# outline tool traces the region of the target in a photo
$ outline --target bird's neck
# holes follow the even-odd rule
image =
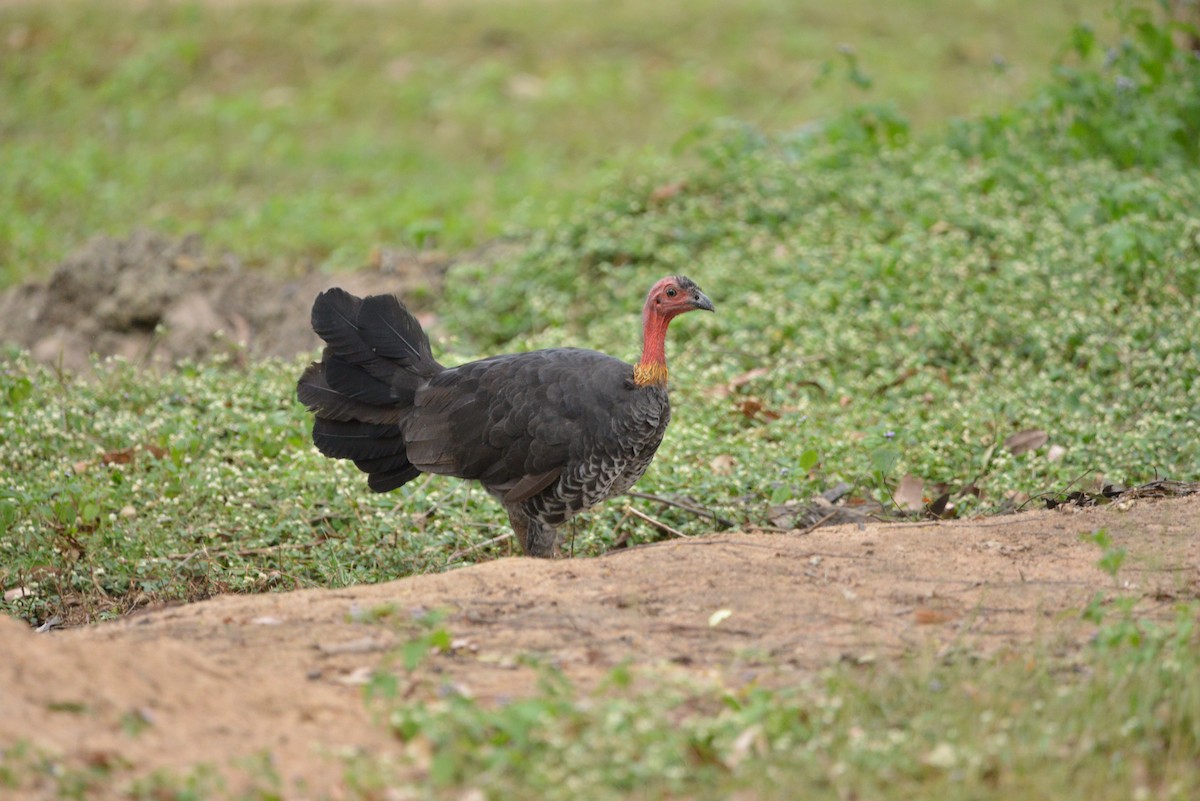
[[[665,337],[670,320],[648,308],[643,313],[643,348],[641,358],[634,371],[634,383],[638,386],[666,386],[668,379],[668,371],[665,354]]]

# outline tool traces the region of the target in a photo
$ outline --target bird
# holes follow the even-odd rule
[[[325,344],[320,360],[307,366],[297,384],[297,397],[314,416],[312,436],[316,448],[327,457],[352,460],[374,492],[391,492],[426,472],[476,481],[504,507],[515,536],[526,556],[547,557],[561,556],[560,526],[577,514],[629,490],[648,468],[663,438],[670,418],[665,340],[669,323],[678,315],[695,310],[714,311],[713,303],[691,279],[669,274],[651,287],[642,310],[642,353],[636,365],[596,351],[569,347],[500,355],[447,368],[434,359],[427,333],[395,294],[358,297],[338,287],[319,293],[312,306],[311,325]]]

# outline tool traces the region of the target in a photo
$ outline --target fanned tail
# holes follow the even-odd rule
[[[408,460],[401,427],[410,412],[418,389],[444,369],[432,356],[428,338],[418,322],[395,296],[385,295],[361,299],[337,287],[317,296],[312,311],[312,328],[327,343],[320,361],[310,365],[299,379],[296,396],[315,416],[313,442],[325,456],[353,460],[357,467],[369,475],[369,488],[380,493],[397,488],[421,473]]]

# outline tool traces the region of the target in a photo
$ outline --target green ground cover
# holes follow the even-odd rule
[[[1012,499],[1062,489],[1078,479],[1136,483],[1162,476],[1194,480],[1200,459],[1196,294],[1200,289],[1200,182],[1196,174],[1197,61],[1161,46],[1164,29],[1150,27],[1114,57],[1078,38],[1080,55],[1023,108],[951,129],[937,141],[912,143],[900,122],[874,108],[860,108],[806,134],[773,137],[731,124],[696,143],[682,189],[655,202],[653,184],[631,180],[549,227],[533,232],[525,254],[501,265],[461,263],[449,274],[440,311],[453,337],[436,345],[447,364],[501,351],[566,344],[590,345],[635,358],[641,295],[654,278],[671,271],[689,274],[715,299],[719,314],[680,320],[672,332],[676,419],[640,490],[689,498],[740,524],[767,524],[789,500],[801,501],[842,481],[893,510],[892,494],[906,473],[949,495],[959,513],[1011,509]],[[325,461],[308,445],[308,417],[292,398],[300,363],[200,364],[155,377],[121,363],[103,367],[98,381],[75,380],[12,353],[0,378],[3,424],[0,561],[4,586],[41,586],[14,608],[34,620],[72,611],[75,618],[111,614],[148,598],[202,597],[212,592],[346,584],[444,568],[458,552],[506,530],[500,510],[485,494],[462,482],[425,478],[383,497],[369,494],[352,466]],[[619,501],[595,510],[574,528],[575,554],[597,553],[632,525]],[[1047,442],[1022,455],[1003,445],[1011,434],[1045,430]],[[707,530],[710,521],[668,508],[663,520],[688,534]],[[472,551],[472,559],[508,551],[506,544]]]

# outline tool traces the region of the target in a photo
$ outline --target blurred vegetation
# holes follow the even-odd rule
[[[955,114],[997,111],[1026,89],[1030,76],[1040,73],[1083,7],[1075,0],[935,0],[919,3],[846,2],[630,0],[463,2],[91,2],[0,4],[0,286],[40,274],[93,233],[123,236],[140,225],[175,234],[202,232],[211,244],[273,268],[360,266],[377,246],[463,249],[504,233],[540,227],[609,183],[688,161],[687,141],[722,116],[747,120],[766,131],[789,131],[866,98],[885,98],[919,127]],[[1088,13],[1105,24],[1099,2]]]

